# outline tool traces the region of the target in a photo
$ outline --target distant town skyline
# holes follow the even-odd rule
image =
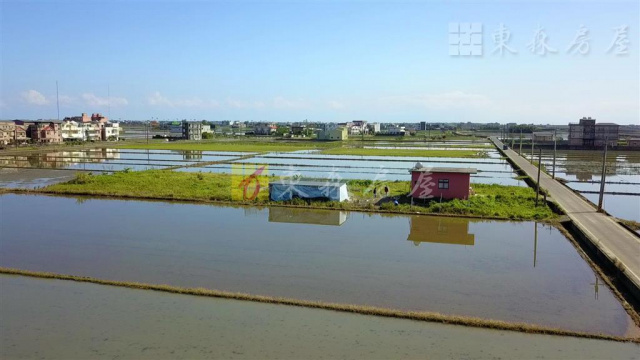
[[[533,2],[494,1],[488,2],[302,2],[145,2],[1,1],[0,6],[0,119],[57,119],[56,80],[59,85],[60,119],[85,113],[101,113],[115,120],[181,119],[337,122],[365,119],[371,122],[448,122],[566,124],[588,115],[603,123],[640,124],[639,5],[637,1]]]

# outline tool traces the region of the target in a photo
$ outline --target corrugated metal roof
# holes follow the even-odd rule
[[[294,179],[288,179],[284,178],[282,182],[278,181],[274,181],[269,183],[269,185],[283,185],[287,186],[291,185],[296,186],[302,186],[323,187],[339,187],[347,183],[344,181],[332,181],[326,180],[328,181],[310,180],[300,180],[298,181]]]
[[[477,169],[473,168],[463,168],[443,167],[423,167],[419,168],[415,168],[411,169],[412,173],[414,171],[424,172],[439,173],[464,173],[473,174],[477,173]]]

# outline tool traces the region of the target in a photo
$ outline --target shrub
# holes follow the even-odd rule
[[[80,172],[76,174],[74,179],[71,182],[75,184],[84,184],[89,183],[92,179],[92,174],[90,173]]]

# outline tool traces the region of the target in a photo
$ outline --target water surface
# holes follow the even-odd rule
[[[155,359],[196,358],[285,359],[360,358],[364,359],[485,358],[578,358],[582,359],[617,358],[638,358],[640,346],[634,344],[471,328],[433,323],[365,316],[322,310],[180,295],[64,281],[0,275],[0,320],[0,358],[76,359],[104,358]]]
[[[386,216],[371,214],[275,208],[240,208],[170,203],[90,199],[7,194],[0,197],[2,216],[0,223],[0,266],[111,279],[208,288],[294,298],[438,312],[533,323],[576,330],[623,335],[630,329],[630,319],[618,301],[599,280],[563,235],[554,228],[529,222],[470,221],[458,218],[419,216]],[[38,219],[41,226],[28,226],[29,219]]]

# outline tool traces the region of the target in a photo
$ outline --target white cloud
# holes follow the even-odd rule
[[[429,109],[436,110],[446,110],[462,108],[485,108],[491,105],[490,99],[483,95],[467,93],[460,91],[455,91],[446,93],[432,94],[426,94],[403,96],[396,96],[383,99],[383,102],[392,105],[411,105],[422,106]]]
[[[22,93],[21,96],[23,100],[30,104],[37,105],[46,105],[50,102],[44,95],[39,92],[35,90],[29,90],[27,91]]]
[[[99,97],[91,93],[85,93],[80,95],[87,105],[94,106],[105,106],[110,105],[115,107],[128,105],[127,99],[122,97],[109,97],[111,98],[103,97]]]
[[[76,103],[77,98],[71,96],[65,95],[60,95],[58,99],[60,104],[63,105],[72,105],[72,104]]]
[[[223,107],[233,109],[262,109],[266,108],[283,109],[299,109],[308,107],[308,102],[301,100],[292,100],[279,96],[274,98],[270,101],[263,101],[259,100],[255,101],[244,100],[229,98],[225,99],[222,103],[216,100],[204,100],[197,97],[182,99],[173,99],[166,97],[157,91],[148,96],[147,101],[149,105],[158,106],[163,106],[176,108],[180,107],[201,108],[219,108]]]
[[[332,100],[333,101],[329,101],[328,104],[329,108],[336,110],[340,110],[345,108],[346,107],[345,104],[342,103],[338,101]]]
[[[309,104],[303,100],[292,100],[279,96],[274,98],[272,102],[272,106],[277,109],[298,109],[307,108]]]
[[[215,100],[203,100],[197,97],[185,99],[170,99],[162,95],[160,92],[156,91],[150,95],[147,99],[148,105],[161,106],[175,107],[208,108],[216,108],[220,106],[219,102]]]

